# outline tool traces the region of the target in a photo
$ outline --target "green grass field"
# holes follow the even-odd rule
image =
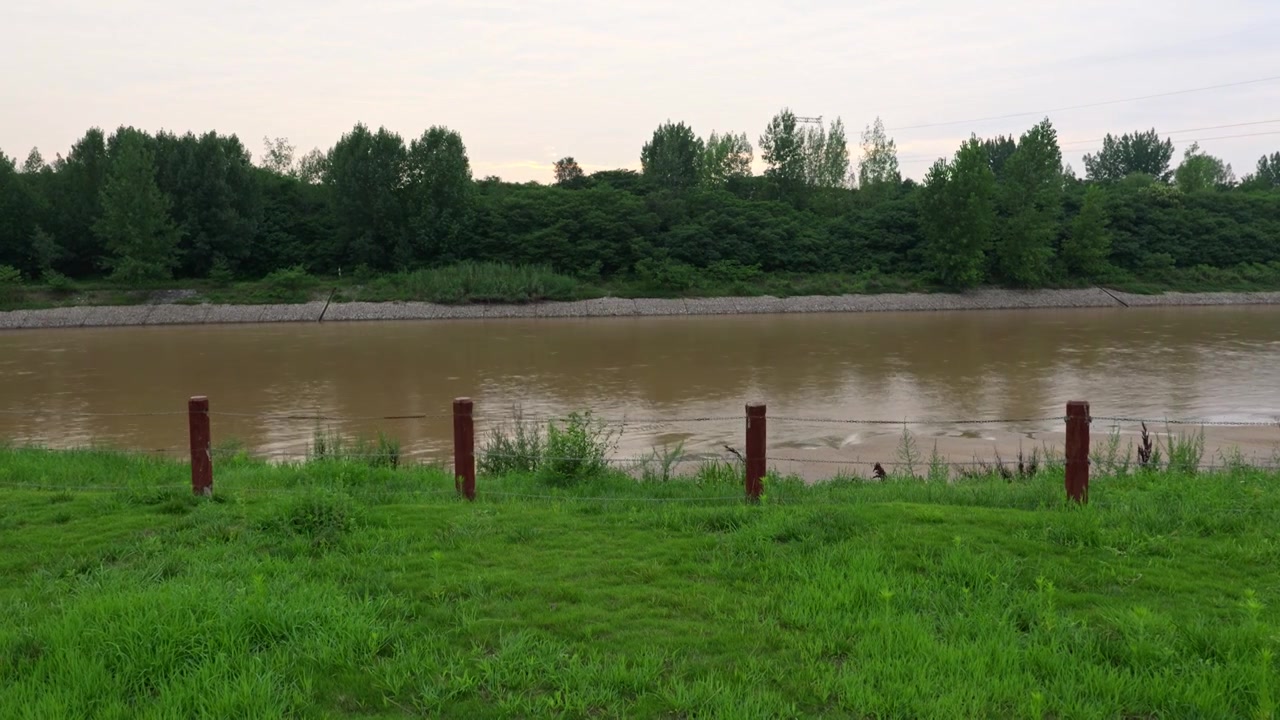
[[[1198,475],[1157,472],[1094,479],[1088,508],[1065,506],[1060,469],[1026,480],[831,482],[812,487],[773,478],[762,506],[745,506],[730,472],[657,483],[607,477],[560,489],[528,476],[480,477],[477,503],[455,500],[451,477],[430,468],[377,468],[335,460],[281,467],[237,457],[217,463],[215,497],[192,498],[182,463],[93,452],[0,451],[0,718],[648,717],[679,718],[1271,718],[1280,692],[1276,663],[1280,632],[1280,474],[1248,468]]]

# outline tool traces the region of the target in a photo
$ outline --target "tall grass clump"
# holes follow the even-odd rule
[[[532,473],[541,466],[545,441],[545,433],[541,423],[526,420],[520,408],[514,408],[512,420],[494,428],[486,434],[479,455],[478,464],[480,472],[487,475],[499,475],[511,473]]]
[[[445,267],[425,269],[389,276],[371,283],[360,294],[361,299],[370,301],[411,300],[449,304],[476,303],[525,303],[549,300],[570,300],[576,298],[578,283],[574,278],[555,272],[550,267],[469,261]]]
[[[394,469],[400,466],[402,458],[402,447],[399,440],[384,433],[379,433],[376,439],[361,438],[349,439],[335,432],[316,429],[309,454],[309,460],[324,462],[328,461],[355,462],[377,468],[389,468]]]
[[[684,454],[684,443],[680,441],[672,445],[665,445],[659,448],[653,448],[648,455],[642,457],[638,463],[640,479],[646,482],[666,482],[676,477],[676,469]]]
[[[1178,472],[1193,474],[1198,470],[1205,451],[1205,435],[1203,427],[1199,429],[1180,434],[1173,432],[1166,424],[1166,438],[1164,443],[1167,462],[1167,469],[1172,472]]]

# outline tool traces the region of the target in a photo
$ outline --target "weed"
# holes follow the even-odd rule
[[[1198,470],[1205,451],[1205,437],[1203,427],[1198,430],[1180,434],[1175,433],[1166,425],[1165,451],[1167,456],[1167,469],[1170,471],[1191,474]]]
[[[684,442],[678,442],[673,445],[664,445],[659,448],[652,449],[648,455],[641,458],[639,463],[640,479],[646,482],[667,482],[673,478],[675,469],[684,454]]]
[[[311,490],[302,493],[288,502],[267,525],[291,534],[303,536],[320,545],[334,545],[354,527],[354,507],[350,497],[333,491]]]
[[[744,472],[742,464],[716,459],[700,462],[694,473],[693,480],[699,486],[724,486],[741,487],[744,481]]]
[[[896,453],[899,471],[895,474],[907,479],[917,479],[917,467],[922,463],[922,457],[914,437],[904,422]]]
[[[947,482],[950,478],[950,471],[945,459],[939,452],[937,442],[935,441],[929,458],[927,479],[931,482]]]
[[[539,477],[547,484],[553,486],[571,486],[604,474],[608,466],[607,458],[616,448],[617,431],[594,419],[590,412],[570,414],[561,424],[554,421],[548,422],[544,458],[539,470]]]
[[[402,449],[400,440],[380,432],[375,440],[358,438],[353,441],[335,432],[317,429],[313,435],[313,439],[309,454],[310,460],[320,462],[354,462],[377,468],[398,468],[401,462]]]
[[[486,433],[479,456],[479,469],[482,474],[492,475],[515,473],[532,473],[541,465],[546,436],[541,425],[525,419],[521,408],[517,407],[512,410],[512,420],[495,427]]]
[[[1100,473],[1112,476],[1124,475],[1128,474],[1131,460],[1132,443],[1127,450],[1122,448],[1122,440],[1119,425],[1111,428],[1104,441],[1093,448],[1090,454],[1090,462],[1092,467],[1097,468]],[[1140,447],[1138,451],[1140,462],[1142,457],[1142,450]]]

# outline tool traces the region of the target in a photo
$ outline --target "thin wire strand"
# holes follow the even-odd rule
[[[899,420],[877,419],[857,419],[823,418],[782,416],[767,416],[767,421],[825,424],[878,425],[900,426],[905,425],[974,425],[997,424],[1025,424],[1055,422],[1065,422],[1065,416],[1058,416],[1034,418],[969,419],[951,420],[940,420],[924,419],[920,420],[904,419]]]
[[[1093,421],[1098,421],[1137,424],[1144,423],[1157,426],[1161,424],[1172,425],[1197,425],[1207,427],[1269,427],[1280,428],[1280,420],[1264,421],[1213,421],[1193,418],[1185,419],[1159,419],[1113,416],[1095,416],[1089,418]]]
[[[130,412],[113,413],[56,410],[49,409],[45,410],[0,410],[0,415],[37,417],[54,416],[61,418],[127,417],[150,417],[183,416],[189,415],[187,411]]]

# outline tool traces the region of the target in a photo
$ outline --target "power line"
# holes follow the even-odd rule
[[[891,132],[966,124],[1047,114],[1057,112],[1098,107],[1206,91],[1275,81],[1280,80],[1280,75],[1257,79],[1167,92],[1099,102],[1053,108],[1047,110],[1015,113],[962,120],[928,123],[890,128],[885,130]]]
[[[1211,126],[1178,130],[1167,131],[1162,134],[1169,135],[1208,130],[1220,129],[1269,124],[1280,122],[1280,118],[1276,120],[1256,121],[1250,122]],[[1098,142],[1102,142],[1107,138],[1094,138],[1096,139],[1083,140],[1065,141],[1060,143],[1061,146]]]

